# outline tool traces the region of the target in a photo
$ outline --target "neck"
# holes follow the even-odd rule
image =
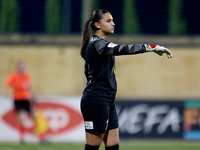
[[[22,75],[26,72],[23,71],[16,71],[20,74]]]
[[[99,37],[101,39],[106,39],[107,35],[106,35],[101,32],[96,32],[95,35]]]

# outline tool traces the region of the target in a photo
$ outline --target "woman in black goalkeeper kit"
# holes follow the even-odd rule
[[[93,12],[90,18],[85,22],[84,29],[82,46],[81,51],[81,55],[85,61],[85,70],[84,70],[87,80],[87,85],[84,90],[83,95],[81,101],[81,109],[85,124],[86,138],[85,150],[98,150],[103,140],[105,146],[105,150],[119,150],[119,136],[118,121],[116,109],[114,104],[117,87],[115,76],[115,56],[120,55],[131,55],[149,52],[154,52],[160,56],[164,53],[167,53],[168,58],[172,58],[172,53],[166,48],[162,46],[150,44],[140,44],[124,45],[116,44],[106,41],[106,37],[110,34],[114,34],[114,28],[115,24],[112,16],[107,10],[101,10],[101,9]],[[90,39],[89,25],[95,33]]]

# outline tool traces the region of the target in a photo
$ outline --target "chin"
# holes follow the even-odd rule
[[[107,33],[106,36],[107,36],[114,33],[115,32],[109,32],[111,33]]]

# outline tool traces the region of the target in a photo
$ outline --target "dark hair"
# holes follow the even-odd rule
[[[91,15],[90,18],[86,21],[84,25],[83,36],[81,51],[80,52],[83,59],[86,60],[86,52],[87,46],[89,42],[90,38],[90,35],[89,24],[93,31],[99,30],[95,27],[94,23],[97,22],[102,19],[104,14],[106,13],[110,13],[106,10],[102,9],[97,9],[99,10],[95,10]]]

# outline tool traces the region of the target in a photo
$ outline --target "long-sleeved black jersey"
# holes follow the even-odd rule
[[[85,70],[84,70],[87,80],[87,85],[83,93],[82,101],[83,100],[96,101],[102,103],[107,102],[111,103],[114,102],[117,89],[117,85],[115,77],[115,57],[113,56],[122,55],[126,55],[137,54],[146,52],[146,50],[144,44],[122,45],[109,42],[94,35],[90,40],[88,45],[87,48],[86,55]]]

